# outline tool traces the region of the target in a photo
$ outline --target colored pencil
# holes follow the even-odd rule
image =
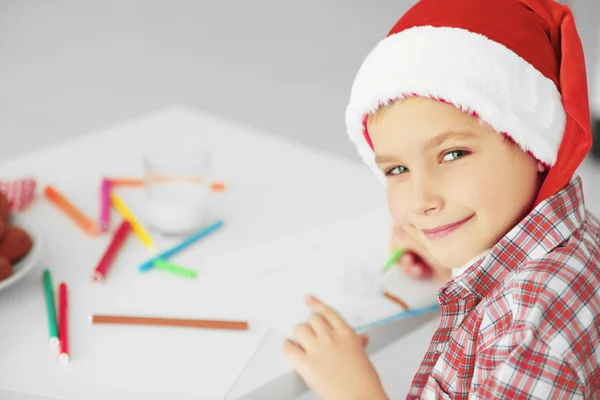
[[[66,214],[86,233],[92,235],[98,234],[100,230],[95,222],[93,221],[78,209],[57,190],[49,185],[45,187],[44,192],[45,197]]]
[[[124,316],[99,315],[91,315],[91,322],[94,324],[122,324],[147,325],[181,327],[201,328],[212,329],[239,330],[248,330],[249,322],[240,321],[206,320],[167,318],[144,317]]]
[[[215,181],[211,183],[211,191],[216,192],[220,192],[225,190],[226,188],[226,187],[225,183],[216,181]]]
[[[113,186],[127,186],[142,187],[145,185],[145,181],[143,179],[131,178],[109,178],[108,180],[110,181]]]
[[[203,238],[222,227],[223,223],[220,220],[202,229],[196,233],[187,238],[177,245],[170,249],[163,252],[140,265],[139,270],[144,272],[150,269],[154,266],[154,262],[158,259],[166,260],[184,249],[199,240]]]
[[[93,274],[93,280],[99,282],[103,282],[106,278],[108,271],[120,249],[126,240],[127,237],[131,231],[131,225],[129,221],[124,219],[115,232],[105,252],[96,267]]]
[[[384,292],[383,295],[386,298],[390,300],[399,305],[406,310],[409,310],[410,308],[408,304],[400,298],[388,292]]]
[[[396,262],[404,253],[404,250],[400,249],[399,249],[394,252],[386,262],[381,271],[383,273],[387,272]]]
[[[59,360],[64,363],[69,362],[70,358],[69,347],[68,324],[68,298],[67,287],[65,283],[61,282],[59,286],[59,339],[60,343]]]
[[[176,265],[161,259],[154,260],[153,266],[157,269],[165,271],[177,275],[187,278],[192,278],[190,279],[196,278],[196,272],[192,270],[178,266]]]
[[[146,182],[144,179],[134,178],[107,178],[113,186],[145,187]],[[211,191],[216,192],[220,192],[225,190],[226,186],[224,182],[218,181],[212,181],[210,187]],[[164,181],[171,180],[179,180],[190,181],[198,183],[202,183],[202,180],[193,178],[157,178],[153,177],[152,180]]]
[[[57,347],[59,344],[58,331],[57,326],[56,313],[52,280],[50,271],[46,269],[43,273],[43,283],[44,287],[46,304],[48,320],[50,340],[50,344],[54,347]]]
[[[101,183],[100,194],[100,215],[99,222],[100,228],[102,232],[107,232],[110,228],[110,210],[111,212],[110,203],[110,199],[111,185],[110,181],[106,179],[102,179]]]
[[[354,331],[357,332],[365,331],[374,327],[389,323],[393,321],[413,316],[417,316],[426,314],[439,312],[440,308],[439,304],[432,304],[432,305],[420,308],[416,308],[409,310],[405,310],[391,316],[369,323],[354,327]]]
[[[131,211],[124,201],[113,191],[110,195],[111,200],[114,207],[121,215],[125,219],[129,221],[134,232],[138,237],[144,246],[153,251],[154,251],[154,246],[152,238],[148,232]]]

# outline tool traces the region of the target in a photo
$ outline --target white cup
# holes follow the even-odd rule
[[[146,211],[150,229],[164,235],[183,235],[192,233],[201,227],[204,221],[210,188],[210,178],[211,154],[196,146],[189,145],[185,146],[171,146],[145,152],[143,158],[145,177]]]

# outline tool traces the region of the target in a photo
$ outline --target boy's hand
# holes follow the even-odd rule
[[[296,329],[294,341],[286,340],[284,347],[285,355],[310,389],[322,400],[372,400],[387,399],[378,376],[364,349],[366,342],[361,336],[357,335],[349,325],[332,309],[313,297],[308,296],[307,303],[313,314],[307,323],[299,325]]]
[[[397,249],[401,249],[405,250],[404,254],[398,259],[397,263],[406,274],[414,278],[421,279],[427,279],[432,277],[446,281],[451,278],[451,271],[437,264],[427,250],[416,241],[413,236],[416,232],[411,232],[394,222],[392,229],[390,241],[390,248],[392,253]]]

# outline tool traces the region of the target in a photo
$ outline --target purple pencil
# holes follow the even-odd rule
[[[103,232],[107,232],[110,228],[110,210],[111,212],[110,200],[111,182],[107,179],[102,179],[100,193],[100,219],[99,223],[100,227]]]

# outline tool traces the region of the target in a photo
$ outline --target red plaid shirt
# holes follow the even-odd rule
[[[447,399],[600,399],[600,222],[585,210],[580,178],[575,178],[565,189],[540,204],[490,251],[460,275],[445,285],[439,292],[441,311],[440,324],[412,384],[408,398]]]

